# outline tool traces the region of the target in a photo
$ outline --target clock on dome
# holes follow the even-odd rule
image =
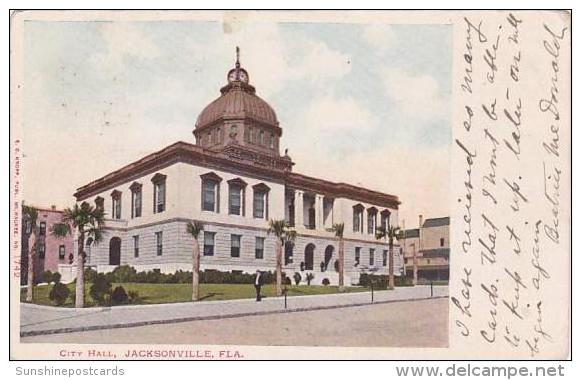
[[[228,81],[229,83],[236,82],[242,82],[247,83],[249,82],[249,78],[248,74],[246,70],[240,66],[239,57],[240,51],[239,47],[236,47],[236,56],[237,56],[235,68],[231,69],[228,74]]]
[[[237,68],[230,70],[228,74],[228,82],[230,83],[234,82],[239,81],[246,83],[248,83],[248,74],[245,69],[241,68]]]

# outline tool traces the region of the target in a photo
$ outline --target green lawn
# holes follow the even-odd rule
[[[126,292],[135,291],[139,293],[139,301],[135,304],[156,304],[165,303],[186,302],[191,300],[192,288],[191,284],[158,284],[136,283],[124,283],[120,284],[113,284],[113,289],[120,285],[124,287]],[[253,284],[200,284],[201,300],[205,301],[255,298],[255,290]],[[287,286],[288,297],[295,296],[338,293],[338,286],[332,286],[312,285],[310,286],[303,285],[299,286]],[[48,296],[52,286],[42,285],[35,287],[33,303],[44,305],[53,305]],[[262,296],[269,297],[275,296],[275,285],[266,285],[262,287]],[[86,306],[96,306],[89,294],[90,284],[85,287],[85,300]],[[370,290],[362,287],[345,287],[345,292],[361,292]],[[24,302],[26,298],[26,288],[21,290],[21,301]],[[73,307],[72,300],[69,298],[63,307]],[[71,294],[75,293],[74,284],[68,284]]]

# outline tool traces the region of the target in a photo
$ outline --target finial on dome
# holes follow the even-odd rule
[[[240,63],[239,59],[240,53],[240,49],[237,45],[236,47],[236,68],[240,68]]]

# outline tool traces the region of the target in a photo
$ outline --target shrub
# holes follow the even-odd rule
[[[326,286],[330,285],[330,282],[328,278],[324,278],[322,281],[322,285]]]
[[[84,274],[84,278],[85,282],[88,282],[93,283],[98,273],[97,271],[93,269],[88,267],[89,268],[85,268]]]
[[[69,296],[71,292],[67,286],[59,282],[56,282],[54,286],[52,288],[49,294],[49,299],[54,302],[57,306],[60,306],[64,304],[66,300]]]
[[[104,273],[105,278],[106,278],[109,283],[113,283],[116,282],[116,276],[112,273],[114,272],[107,272],[109,273]]]
[[[294,279],[296,285],[299,285],[302,278],[302,277],[299,272],[295,272],[294,277],[293,275]]]
[[[312,280],[315,278],[314,274],[312,273],[307,273],[306,277],[305,278],[307,282],[307,285],[310,285]]]
[[[50,284],[53,280],[53,273],[49,270],[43,272],[39,279],[41,283],[42,282],[45,282]]]
[[[388,275],[379,275],[364,273],[360,274],[359,284],[360,286],[369,287],[373,286],[375,288],[386,288],[388,283]]]
[[[412,277],[396,276],[395,277],[395,286],[413,286],[413,279]]]
[[[288,285],[288,286],[292,285],[292,281],[291,281],[290,277],[285,276],[283,282],[284,285]]]
[[[101,273],[98,273],[94,281],[92,286],[91,286],[89,294],[97,304],[102,305],[106,305],[110,296],[111,290],[111,286],[112,288],[111,282],[107,276]]]
[[[180,271],[176,271],[174,275],[175,279],[175,283],[191,283],[192,281],[192,272],[179,270]]]
[[[128,295],[125,290],[122,286],[117,286],[113,291],[111,294],[111,298],[112,304],[116,305],[123,304],[127,303],[129,299]]]
[[[114,277],[114,282],[120,283],[135,282],[136,275],[137,273],[136,269],[131,266],[127,265],[122,265],[114,269],[111,273]]]
[[[52,275],[52,282],[56,283],[54,284],[60,283],[62,276],[59,272],[54,272]]]
[[[128,293],[129,303],[137,303],[140,299],[139,295],[137,291],[129,291]]]
[[[161,283],[162,277],[163,276],[161,273],[160,269],[153,269],[152,271],[148,271],[146,274],[146,282],[149,283]]]

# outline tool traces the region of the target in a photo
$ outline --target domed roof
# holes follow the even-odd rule
[[[271,106],[262,99],[256,95],[253,87],[245,83],[237,82],[233,82],[221,89],[222,95],[205,107],[198,117],[196,124],[196,129],[209,125],[220,119],[241,118],[249,118],[272,125],[278,126],[278,121],[275,112]]]
[[[235,67],[228,72],[227,76],[228,84],[221,89],[222,95],[205,107],[198,117],[196,124],[196,129],[202,128],[215,122],[222,119],[243,119],[248,118],[271,125],[278,126],[278,121],[275,113],[271,106],[255,94],[255,88],[249,84],[249,76],[246,70],[241,67],[239,59],[240,49],[236,46],[236,60]]]

